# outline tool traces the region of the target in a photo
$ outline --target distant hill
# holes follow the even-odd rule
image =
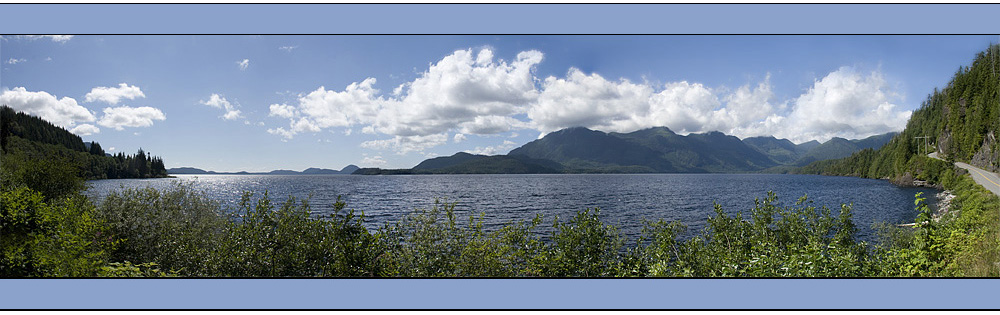
[[[819,146],[819,143],[814,141],[808,144],[797,145],[786,139],[777,139],[771,135],[767,137],[752,137],[743,139],[744,143],[756,149],[760,152],[766,155],[779,164],[786,164],[791,163],[798,159],[801,153],[809,150],[801,148],[804,146],[810,146],[814,143]]]
[[[232,175],[317,175],[338,175],[343,174],[345,175],[353,173],[360,168],[355,165],[348,165],[339,171],[330,169],[312,168],[308,168],[301,172],[289,170],[275,170],[268,172],[248,172],[244,171],[236,172],[222,172],[208,171],[191,167],[184,167],[167,169],[167,173],[180,175],[191,174],[209,174]]]
[[[682,136],[665,127],[650,128],[628,133],[607,133],[579,127],[556,131],[511,151],[507,155],[487,156],[461,152],[451,156],[428,159],[409,169],[384,170],[375,168],[361,169],[354,174],[384,174],[527,173],[725,173],[754,172],[782,167],[786,168],[819,160],[843,157],[865,148],[883,146],[893,134],[875,136],[860,140],[834,139],[825,143],[812,141],[797,145],[788,140],[771,137],[754,137],[743,140],[720,132],[712,132]]]
[[[460,152],[451,156],[445,157],[438,157],[426,160],[411,169],[387,169],[369,168],[357,170],[354,174],[373,175],[419,174],[541,174],[562,173],[563,166],[552,161],[535,159],[519,156],[497,155],[493,156],[477,155],[464,152]]]
[[[807,150],[792,164],[798,166],[803,166],[818,161],[844,158],[864,149],[876,149],[880,148],[889,142],[898,133],[894,132],[872,136],[864,139],[854,140],[849,140],[836,137],[826,142]]]
[[[167,169],[168,174],[216,174],[216,172],[210,171],[206,171],[201,169],[190,167],[182,167],[178,168],[173,168]]]
[[[476,155],[463,152],[459,152],[451,156],[445,157],[439,157],[428,159],[424,161],[412,168],[414,170],[424,170],[445,168],[455,166],[470,161],[477,160],[485,155]]]
[[[566,169],[579,171],[588,170],[601,170],[612,171],[625,167],[642,168],[641,172],[676,172],[681,170],[675,167],[668,161],[661,158],[661,153],[641,143],[581,127],[565,129],[551,133],[540,139],[528,143],[509,152],[508,156],[519,156],[533,159],[548,160],[564,165]]]

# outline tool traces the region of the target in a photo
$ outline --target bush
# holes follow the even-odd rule
[[[163,268],[183,275],[196,276],[209,275],[206,263],[221,240],[226,226],[219,204],[203,194],[193,190],[189,184],[178,182],[172,187],[161,191],[153,188],[123,188],[108,195],[98,209],[99,217],[107,223],[108,230],[117,243],[111,254],[111,261],[121,263],[130,261],[140,263],[156,263]]]
[[[96,275],[105,258],[104,248],[109,247],[110,243],[100,221],[95,219],[93,206],[83,196],[77,195],[55,200],[46,201],[42,194],[25,186],[0,192],[0,250],[3,254],[0,258],[0,275],[8,277],[86,277]]]
[[[44,158],[30,156],[26,154],[8,152],[3,155],[0,165],[0,186],[5,191],[21,187],[25,187],[41,194],[46,201],[58,199],[76,194],[86,187],[77,165],[67,159],[56,156],[51,156]]]
[[[214,267],[213,276],[257,277],[318,276],[383,276],[385,267],[383,259],[384,246],[380,235],[371,233],[362,226],[363,217],[355,217],[352,210],[342,214],[345,204],[338,199],[334,206],[335,213],[325,220],[310,219],[310,207],[307,200],[298,201],[291,197],[277,209],[273,206],[267,193],[254,202],[252,193],[244,192],[240,205],[227,225],[226,234],[219,244]]]
[[[827,207],[812,207],[804,196],[794,206],[784,207],[778,204],[776,196],[770,192],[764,200],[755,200],[755,207],[749,212],[750,220],[745,220],[742,211],[733,216],[728,216],[719,205],[715,206],[716,216],[708,219],[708,227],[699,235],[683,243],[677,241],[676,236],[681,230],[680,226],[659,222],[646,231],[653,240],[646,250],[652,259],[650,274],[656,276],[741,277],[768,277],[863,276],[870,275],[873,267],[864,243],[858,243],[853,239],[856,229],[851,219],[851,206],[842,205],[839,215],[833,215]]]
[[[616,226],[604,224],[599,218],[600,208],[594,208],[579,212],[566,223],[559,223],[557,217],[554,221],[551,239],[543,253],[536,257],[535,261],[543,275],[553,277],[607,277],[616,275],[620,266],[620,253],[623,248],[624,240]]]

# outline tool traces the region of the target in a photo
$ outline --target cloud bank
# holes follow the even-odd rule
[[[545,59],[542,53],[534,50],[520,52],[511,60],[498,59],[490,48],[458,50],[433,63],[415,79],[397,86],[388,94],[380,93],[375,77],[352,83],[342,89],[328,89],[322,86],[298,98],[296,103],[269,105],[270,116],[288,119],[289,125],[267,130],[288,140],[299,134],[319,132],[327,129],[361,127],[362,133],[389,137],[362,142],[361,147],[376,150],[391,150],[399,154],[422,151],[450,142],[459,143],[471,136],[486,136],[522,130],[535,130],[542,134],[568,127],[583,127],[610,132],[627,132],[664,125],[681,134],[719,131],[743,138],[772,135],[798,142],[813,140],[825,141],[833,137],[858,138],[902,129],[912,112],[899,109],[898,98],[879,71],[866,72],[850,67],[842,67],[819,78],[801,95],[783,100],[776,100],[769,74],[762,80],[734,88],[710,87],[698,82],[680,81],[660,84],[608,78],[571,67],[564,75],[538,78],[534,68]],[[486,153],[509,150],[507,142],[492,147],[478,147],[467,152]]]

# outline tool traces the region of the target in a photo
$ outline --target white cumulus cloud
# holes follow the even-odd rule
[[[369,78],[360,82],[356,82],[349,85],[342,91],[327,90],[322,86],[299,99],[298,112],[321,128],[340,127],[348,127],[354,124],[364,123],[373,121],[380,104],[383,100],[377,97],[378,91],[372,87],[377,81],[373,78]]]
[[[125,83],[121,83],[116,87],[105,87],[101,86],[93,88],[90,92],[85,95],[85,102],[102,101],[114,105],[118,104],[123,99],[145,98],[144,94],[138,86],[130,86]]]
[[[912,112],[900,110],[894,102],[899,98],[891,89],[880,72],[874,71],[866,74],[851,67],[843,67],[816,81],[808,91],[794,100],[792,111],[784,120],[787,125],[777,131],[777,136],[784,137],[797,142],[812,140],[826,141],[833,137],[840,137],[854,139],[903,129]]]
[[[299,47],[297,46],[282,46],[277,49],[282,50],[283,50],[287,52],[290,52],[295,49]]]
[[[241,71],[244,71],[248,68],[249,64],[249,59],[244,59],[240,61],[237,61],[236,63]]]
[[[815,139],[823,142],[831,137],[859,138],[902,129],[911,113],[896,106],[898,97],[879,72],[864,73],[849,67],[841,68],[815,81],[810,89],[799,96],[777,100],[769,73],[761,80],[733,88],[724,86],[711,87],[699,82],[680,81],[657,84],[610,78],[570,67],[563,76],[535,77],[535,68],[544,58],[539,51],[522,51],[512,60],[498,59],[490,48],[457,50],[433,63],[414,80],[398,85],[385,95],[376,87],[376,78],[368,78],[339,89],[327,89],[325,85],[298,97],[297,102],[270,105],[270,116],[288,119],[288,126],[268,129],[269,133],[289,139],[300,133],[320,131],[331,128],[345,128],[344,134],[358,125],[362,134],[383,135],[389,138],[362,142],[362,148],[393,151],[399,154],[422,151],[448,142],[461,143],[470,135],[492,135],[533,128],[543,134],[564,128],[580,126],[608,132],[630,132],[651,127],[665,126],[681,134],[719,131],[742,138],[769,135],[801,142]],[[495,146],[479,147],[468,152],[499,153],[510,149],[506,142]]]
[[[457,51],[434,64],[418,78],[401,88],[398,98],[384,105],[375,123],[376,131],[386,134],[407,136],[437,134],[456,128],[463,124],[475,124],[476,117],[487,116],[508,116],[523,112],[538,96],[532,72],[535,66],[542,61],[543,53],[536,51],[520,52],[513,61],[494,60],[493,52],[489,49],[481,49],[477,54],[470,49]]]
[[[376,155],[371,157],[367,156],[364,157],[361,164],[365,166],[366,167],[378,167],[384,165],[388,163],[382,158],[384,157],[380,156]]]
[[[565,78],[550,77],[545,79],[540,97],[527,112],[530,123],[543,134],[563,128],[580,126],[608,132],[629,132],[650,127],[665,126],[680,134],[719,131],[743,138],[747,137],[772,135],[798,142],[813,140],[826,141],[833,137],[860,138],[902,129],[912,112],[900,110],[894,102],[897,97],[879,71],[874,71],[867,75],[849,67],[843,67],[819,80],[805,93],[791,100],[775,101],[769,74],[761,83],[744,85],[732,90],[725,88],[710,88],[699,83],[683,81],[666,83],[658,89],[646,83],[633,83],[624,79],[612,81],[595,74],[586,74],[571,68]]]
[[[226,120],[234,120],[243,117],[240,110],[236,109],[236,106],[229,101],[224,97],[218,94],[212,93],[208,100],[203,100],[199,101],[200,104],[208,106],[225,110],[225,114],[220,117]]]
[[[122,106],[118,107],[109,107],[103,109],[104,115],[97,123],[102,126],[122,130],[126,127],[145,127],[152,126],[154,120],[166,120],[165,116],[159,109],[147,106],[141,107],[135,107]]]
[[[389,135],[393,138],[366,142],[366,148],[393,148],[407,152],[426,148],[446,142],[445,134],[451,131],[474,134],[492,134],[529,127],[526,123],[510,116],[524,113],[529,105],[537,99],[539,92],[535,85],[534,66],[541,62],[543,55],[537,51],[525,51],[517,54],[514,60],[508,61],[495,58],[491,49],[458,50],[434,63],[416,79],[396,87],[391,96],[382,96],[375,87],[376,79],[370,78],[350,84],[344,90],[328,90],[323,86],[299,98],[297,105],[272,105],[270,115],[289,119],[289,127],[272,133],[288,137],[300,132],[361,125],[361,133]],[[442,141],[430,140],[444,137]]]
[[[11,58],[6,61],[7,64],[16,64],[25,62],[28,60],[21,58]]]
[[[276,135],[282,136],[285,140],[293,138],[294,134],[290,131],[285,129],[282,127],[278,127],[276,128],[271,128],[267,129],[267,132],[271,134]]]
[[[4,89],[0,97],[0,104],[4,104],[17,111],[21,111],[31,115],[37,116],[53,124],[64,128],[71,129],[79,122],[93,122],[96,118],[92,112],[86,108],[78,104],[75,99],[68,97],[57,98],[57,97],[44,91],[28,91],[23,87],[16,87],[11,90]]]
[[[473,154],[486,155],[490,155],[505,154],[517,146],[515,142],[508,140],[504,140],[502,143],[494,146],[481,147],[477,147],[472,150],[466,150],[465,152]]]
[[[289,105],[285,104],[271,104],[269,107],[270,112],[269,115],[272,116],[287,118],[291,119],[297,115],[296,111],[294,106]]]
[[[588,75],[577,69],[571,68],[565,78],[547,77],[543,84],[543,90],[538,100],[526,113],[536,129],[545,133],[569,127],[581,126],[609,131],[623,131],[634,128],[632,120],[636,114],[642,115],[648,112],[650,99],[653,90],[649,85],[632,83],[627,80],[616,82],[610,81],[597,74]]]
[[[73,133],[82,136],[87,136],[101,132],[99,128],[93,125],[89,124],[80,124],[69,131]]]
[[[396,153],[402,155],[412,152],[419,152],[435,146],[441,145],[446,143],[448,138],[446,134],[436,134],[424,136],[396,136],[390,139],[382,139],[362,142],[361,146],[365,148],[380,150],[387,149],[395,150]]]

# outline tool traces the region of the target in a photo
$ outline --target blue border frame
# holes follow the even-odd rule
[[[2,4],[4,13],[0,25],[0,32],[16,34],[90,34],[115,33],[162,34],[166,33],[195,34],[378,34],[382,33],[479,34],[714,34],[871,34],[991,34],[998,33],[996,19],[1000,4],[914,4],[910,5],[878,4],[575,4],[303,4],[294,5],[274,4],[72,4],[54,5]]]
[[[0,309],[461,309],[911,309],[1000,309],[994,288],[1000,287],[999,279],[373,279],[1,279],[0,284]],[[903,5],[871,4],[799,4],[555,5],[551,4],[517,5],[484,4],[478,5],[362,5],[192,4],[56,5],[0,4],[0,32],[11,34],[111,34],[125,32],[139,34],[374,34],[381,33],[404,34],[432,33],[459,34],[650,34],[1000,34],[1000,4],[955,5],[935,4]]]
[[[92,309],[219,309],[372,309],[705,309],[905,309],[909,308],[930,309],[952,308],[965,309],[995,309],[1000,302],[996,297],[996,279],[363,279],[29,279],[0,281],[0,294],[3,308]]]

